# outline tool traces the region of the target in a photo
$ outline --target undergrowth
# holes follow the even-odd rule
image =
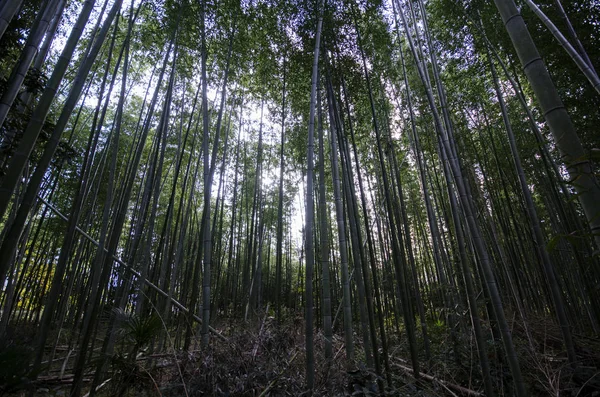
[[[166,331],[157,317],[143,319],[131,316],[124,321],[117,335],[117,353],[111,357],[108,373],[95,394],[100,397],[119,396],[161,396],[168,397],[191,396],[308,396],[305,386],[305,355],[304,322],[301,316],[295,316],[279,325],[270,316],[260,317],[246,323],[236,320],[222,320],[214,326],[227,340],[213,337],[208,348],[201,351],[199,341],[194,339],[190,351],[183,351],[173,347],[175,330]],[[392,384],[387,384],[384,391],[378,390],[377,374],[360,363],[365,360],[360,335],[354,335],[357,361],[349,364],[345,354],[343,335],[335,333],[332,341],[334,357],[328,362],[324,356],[324,335],[318,328],[315,333],[316,396],[457,396],[461,395],[484,396],[475,342],[472,335],[455,332],[452,337],[445,324],[438,322],[430,324],[431,356],[428,361],[421,348],[419,360],[425,376],[418,381],[412,377],[408,342],[403,330],[389,331],[388,342]],[[600,397],[600,340],[576,334],[578,362],[575,368],[568,364],[557,326],[544,319],[529,319],[529,328],[515,320],[511,323],[513,338],[519,354],[522,370],[532,396]],[[18,346],[8,346],[0,352],[0,395],[23,396],[30,394],[44,396],[68,396],[72,370],[69,359],[57,360],[56,365],[33,382],[28,377],[26,365],[28,350]],[[489,337],[487,348],[497,396],[512,396],[511,376],[503,356],[501,341],[493,340],[491,330],[483,329]],[[89,392],[94,367],[90,366],[86,379],[85,392]]]

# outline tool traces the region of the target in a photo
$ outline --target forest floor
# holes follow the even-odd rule
[[[278,326],[273,317],[265,316],[241,325],[240,319],[215,323],[215,329],[226,338],[213,338],[210,347],[204,351],[199,351],[199,340],[195,341],[195,347],[187,352],[173,350],[151,353],[151,349],[141,349],[135,360],[129,360],[125,354],[116,356],[112,361],[107,379],[97,390],[97,395],[102,397],[115,396],[299,396],[306,395],[304,321],[298,316]],[[315,389],[313,395],[322,396],[465,396],[476,397],[484,395],[474,343],[465,343],[468,336],[455,335],[459,343],[453,343],[446,329],[439,323],[430,325],[431,357],[430,361],[424,360],[424,352],[420,351],[423,374],[418,382],[413,378],[406,338],[401,332],[390,332],[388,347],[392,382],[385,393],[377,393],[377,375],[360,365],[348,367],[342,334],[334,335],[332,343],[334,356],[329,365],[324,356],[324,335],[318,328],[315,333]],[[600,397],[600,340],[579,336],[576,340],[580,363],[575,371],[568,366],[557,327],[550,322],[540,320],[527,329],[513,320],[513,338],[519,350],[521,365],[532,396]],[[56,365],[23,390],[3,394],[0,384],[0,395],[17,396],[33,395],[44,396],[68,396],[72,380],[69,367],[74,355],[64,352],[65,359],[57,360]],[[500,342],[489,341],[488,347],[494,381],[498,396],[511,396],[510,372],[499,358],[501,347]],[[357,357],[362,359],[365,355],[359,337],[355,335]],[[84,390],[88,393],[93,373],[85,376]],[[456,350],[455,346],[473,346],[469,351]]]

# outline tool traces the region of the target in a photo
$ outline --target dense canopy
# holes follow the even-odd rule
[[[589,0],[491,0],[299,0],[8,0],[0,3],[0,394],[24,390],[42,395],[249,395],[591,396],[600,391],[600,184],[598,178],[600,107],[600,2]]]

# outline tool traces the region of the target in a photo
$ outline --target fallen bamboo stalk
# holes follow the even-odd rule
[[[447,381],[436,378],[435,377],[421,372],[419,375],[419,379],[425,379],[432,382],[437,382],[443,387],[467,396],[474,397],[484,397],[484,394],[464,387],[459,385],[454,384]],[[392,363],[394,365],[410,374],[410,376],[413,376],[413,369],[407,366],[396,363]]]
[[[273,388],[279,379],[295,359],[298,354],[297,350],[288,362],[287,361],[285,367],[281,369],[281,370],[277,375],[267,386],[259,396],[259,397],[263,397],[267,395],[269,391]]]
[[[175,306],[183,312],[187,314],[191,314],[192,318],[198,323],[202,324],[202,321],[200,317],[193,313],[181,303],[147,279],[142,278],[141,274],[134,269],[115,255],[112,255],[113,260],[135,276],[137,278],[142,280],[147,285],[154,290],[160,295],[170,300],[174,306]],[[58,216],[65,221],[68,221],[68,217],[63,214],[53,205],[42,197],[38,195],[39,199]],[[76,231],[78,232],[96,246],[99,247],[99,243],[87,233],[78,227],[76,227]],[[212,327],[209,326],[209,330],[216,336],[223,341],[228,342],[228,339]],[[108,253],[108,250],[104,247],[104,251]]]
[[[112,380],[112,378],[109,378],[102,383],[96,387],[94,391],[96,392],[98,391]],[[90,393],[91,392],[87,392],[83,397],[89,397]]]
[[[258,351],[259,346],[261,337],[263,332],[265,322],[268,315],[269,307],[269,303],[267,303],[265,313],[262,320],[257,339],[256,340],[255,345],[253,349],[252,360],[254,361],[255,358]]]
[[[36,383],[51,383],[66,384],[70,384],[73,382],[74,376],[73,374],[69,374],[62,377],[58,376],[40,376],[36,379]],[[89,378],[83,378],[82,381],[85,382],[89,382],[93,379]]]

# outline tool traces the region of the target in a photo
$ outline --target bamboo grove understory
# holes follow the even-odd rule
[[[69,396],[102,395],[102,386],[117,373],[116,356],[133,366],[143,354],[197,352],[202,357],[230,345],[237,331],[272,319],[278,329],[291,322],[302,323],[303,390],[310,394],[336,394],[340,391],[328,380],[340,356],[347,375],[366,372],[365,395],[398,395],[408,381],[418,390],[431,378],[450,393],[484,396],[585,395],[599,389],[600,351],[594,351],[600,332],[600,186],[598,175],[600,154],[600,80],[594,68],[600,60],[600,6],[596,1],[515,0],[328,0],[279,2],[268,0],[8,0],[0,2],[0,370],[0,393],[23,388],[35,393],[37,383],[58,369],[69,372]],[[277,395],[274,378],[263,390],[239,395]],[[195,395],[184,380],[180,395]],[[129,393],[126,384],[116,394]]]

